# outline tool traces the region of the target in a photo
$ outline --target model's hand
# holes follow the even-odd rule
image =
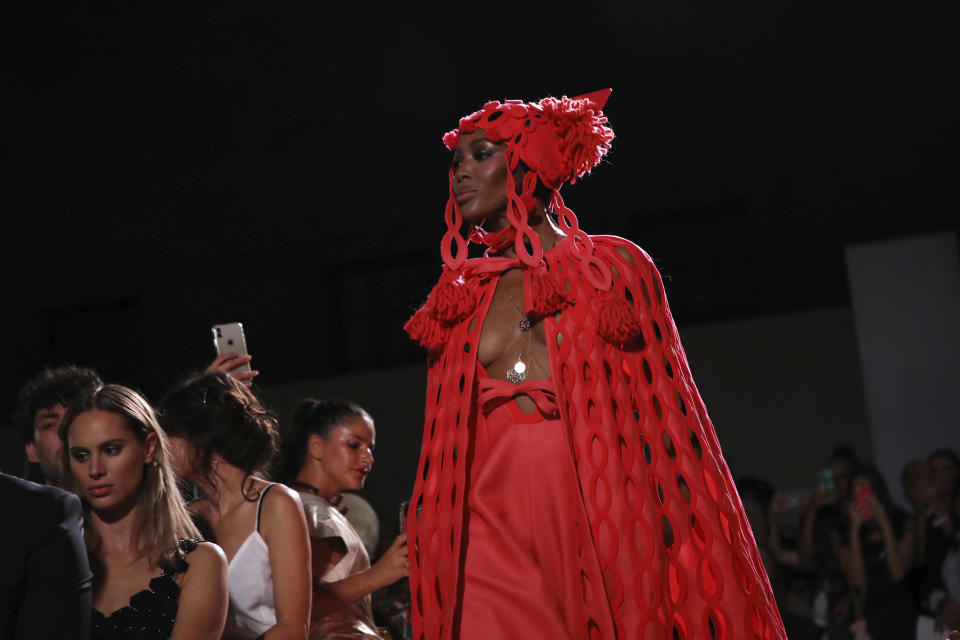
[[[250,386],[254,377],[259,376],[259,371],[253,370],[246,372],[238,372],[235,370],[252,360],[252,355],[242,356],[242,357],[232,353],[227,353],[219,356],[205,369],[205,373],[214,373],[219,372],[226,373],[245,385]]]
[[[409,575],[408,552],[406,542],[406,534],[402,534],[397,537],[389,548],[370,570],[378,575],[378,582],[382,582],[383,586],[389,585]]]

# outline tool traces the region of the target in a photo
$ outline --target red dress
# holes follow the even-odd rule
[[[431,297],[445,286],[444,301],[430,300],[407,325],[413,335],[432,331],[439,346],[430,350],[425,429],[408,530],[414,634],[422,640],[487,638],[694,639],[778,639],[786,637],[763,566],[713,429],[695,387],[655,268],[645,252],[620,237],[593,237],[596,258],[613,270],[613,290],[600,293],[565,240],[545,255],[546,272],[525,274],[525,300],[545,296],[544,291],[567,291],[559,317],[543,317],[551,377],[525,390],[538,404],[534,415],[521,414],[511,395],[524,390],[486,377],[475,359],[479,337],[501,270],[518,265],[501,259],[471,259],[458,274],[446,272]],[[468,310],[451,320],[450,305]]]
[[[470,480],[466,502],[465,537],[458,637],[462,640],[522,637],[540,637],[561,640],[579,638],[580,625],[589,615],[581,597],[579,579],[581,568],[577,550],[583,543],[577,539],[576,527],[564,526],[581,516],[576,501],[579,491],[575,467],[570,458],[570,442],[559,413],[552,381],[532,380],[519,385],[489,378],[478,362],[478,397],[480,409],[471,445]],[[526,393],[537,402],[534,413],[523,414],[513,398],[521,393]]]

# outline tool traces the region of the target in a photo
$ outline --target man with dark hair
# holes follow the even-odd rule
[[[94,370],[70,365],[51,368],[46,368],[25,384],[18,395],[18,405],[13,420],[23,437],[28,464],[28,479],[56,486],[60,485],[61,469],[61,444],[58,433],[59,424],[68,405],[83,395],[103,385],[102,381]]]

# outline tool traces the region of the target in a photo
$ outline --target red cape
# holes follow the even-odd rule
[[[550,368],[580,485],[579,500],[589,529],[579,533],[585,545],[582,561],[584,599],[596,613],[582,624],[584,639],[785,639],[785,633],[760,556],[714,430],[695,385],[655,265],[643,250],[626,240],[611,236],[593,236],[595,259],[613,271],[613,289],[601,293],[572,250],[566,239],[544,256],[547,272],[526,274],[525,295],[528,311],[559,291],[561,314],[543,314]],[[468,435],[476,420],[476,354],[483,323],[498,280],[499,268],[490,269],[492,258],[470,259],[459,273],[445,272],[425,306],[408,323],[410,334],[431,345],[423,441],[407,531],[415,638],[426,640],[450,639],[455,631],[467,468]]]

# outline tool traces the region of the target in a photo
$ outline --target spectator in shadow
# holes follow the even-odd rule
[[[829,458],[827,466],[822,470],[803,518],[798,543],[798,559],[800,566],[814,571],[819,588],[814,601],[814,619],[817,625],[826,630],[828,640],[844,640],[850,636],[848,630],[852,614],[852,602],[845,578],[832,541],[832,536],[841,534],[847,530],[846,509],[851,497],[852,481],[860,461],[850,446],[842,445],[834,449]]]
[[[921,615],[918,620],[917,640],[941,637],[946,630],[960,626],[960,553],[958,549],[960,534],[958,527],[960,520],[956,453],[948,449],[941,449],[931,453],[927,460],[930,472],[929,502],[924,516],[919,523],[921,547],[918,556],[922,562],[923,576],[920,591],[920,605]]]
[[[892,504],[885,481],[873,466],[862,465],[853,480],[854,498],[846,503],[848,527],[844,535],[835,531],[831,534],[833,546],[853,595],[854,619],[865,619],[867,632],[873,640],[900,640],[913,637],[916,624],[916,610],[906,577],[913,563],[916,534],[915,521],[902,509]]]
[[[757,477],[742,477],[737,482],[737,488],[774,593],[787,635],[792,640],[814,640],[817,636],[816,629],[810,617],[808,606],[797,611],[798,598],[791,597],[792,581],[799,566],[799,555],[796,549],[787,548],[782,544],[781,519],[784,512],[798,505],[790,504],[799,497],[794,494],[778,493],[770,482]]]

